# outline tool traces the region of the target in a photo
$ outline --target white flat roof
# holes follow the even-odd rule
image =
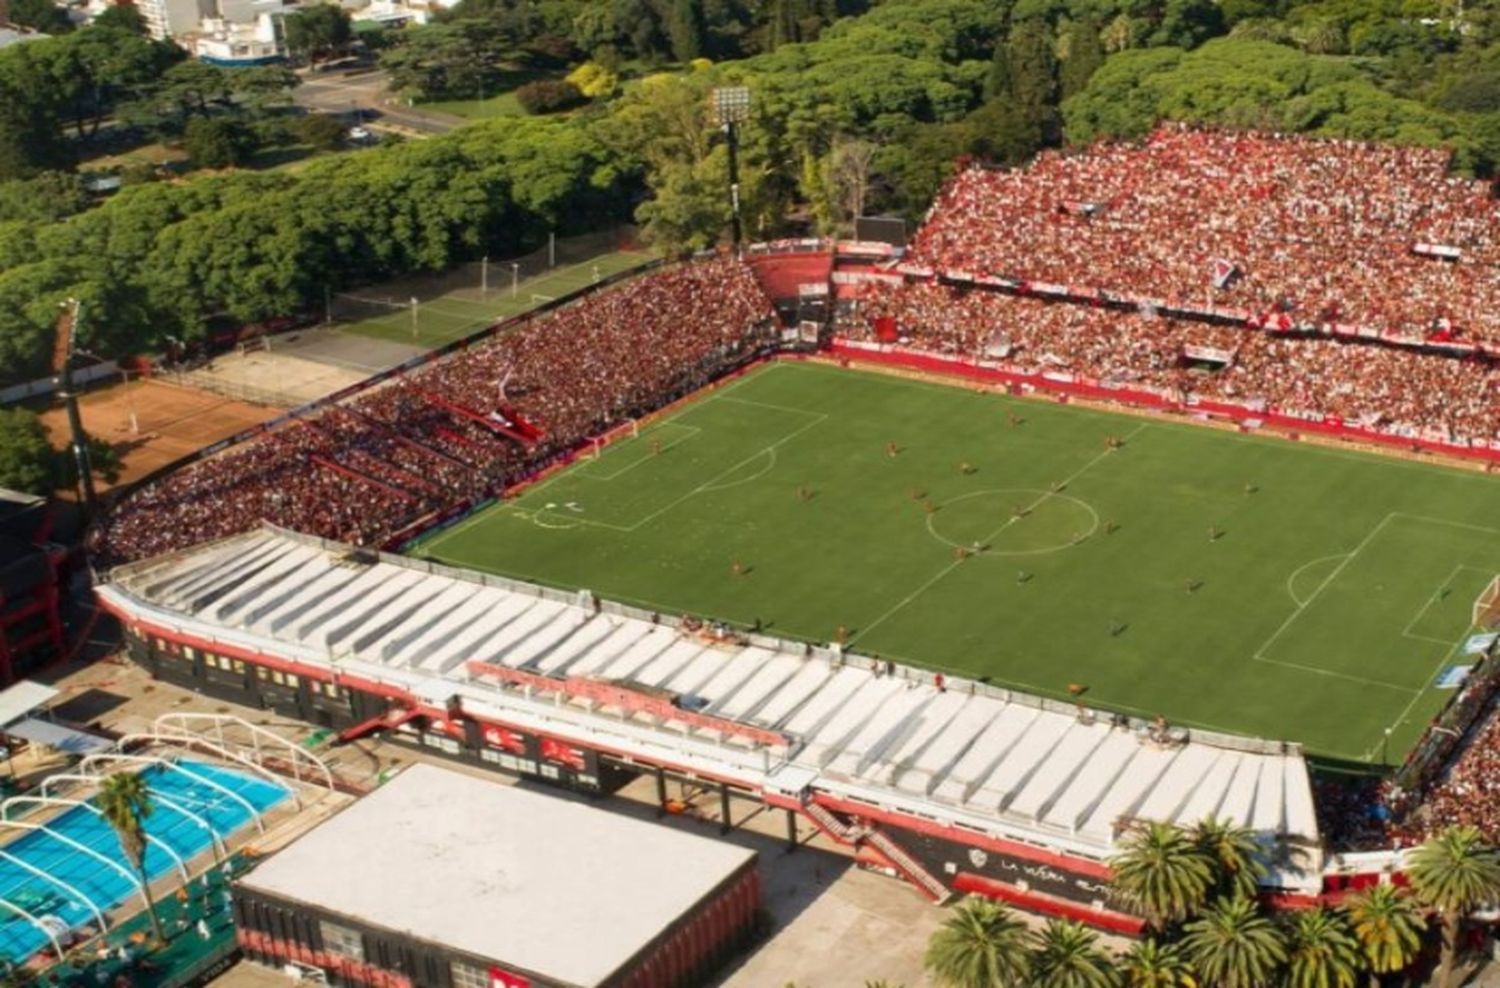
[[[29,680],[22,680],[0,692],[0,727],[8,726],[28,716],[58,695],[60,691],[55,688]]]
[[[632,819],[567,798],[479,779],[437,766],[417,764],[264,861],[238,883],[247,889],[306,904],[568,984],[598,985],[628,962],[640,949],[756,856],[750,849]]]
[[[1190,825],[1211,815],[1254,828],[1260,838],[1317,846],[1318,830],[1301,747],[1182,731],[1163,741],[1142,724],[951,677],[944,692],[928,673],[896,667],[895,676],[881,675],[885,664],[766,638],[714,644],[619,604],[581,605],[574,594],[392,556],[350,557],[348,548],[268,527],[115,570],[98,595],[122,611],[189,633],[380,681],[442,701],[456,694],[473,714],[755,786],[790,767],[804,769],[813,789],[1100,859],[1112,853],[1123,820],[1143,818]],[[783,736],[784,745],[758,746],[708,725],[651,721],[584,698],[565,702],[470,674],[467,659],[562,683],[570,677],[695,697],[706,714]]]
[[[113,740],[37,718],[27,718],[4,727],[4,733],[43,745],[68,754],[83,755],[105,750],[113,746]]]

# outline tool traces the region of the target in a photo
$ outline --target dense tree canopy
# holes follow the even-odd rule
[[[53,452],[35,414],[25,409],[0,409],[0,487],[35,494],[45,494],[51,492],[53,481]]]
[[[0,196],[0,359],[12,380],[44,373],[57,302],[72,294],[102,318],[86,320],[84,346],[115,356],[159,345],[164,336],[192,337],[218,314],[248,321],[286,315],[321,303],[325,286],[341,288],[408,271],[440,268],[482,253],[502,253],[538,242],[549,229],[569,233],[620,215],[622,172],[617,154],[576,123],[541,119],[497,121],[459,131],[449,137],[322,159],[295,173],[233,173],[184,183],[136,185],[92,209],[48,223],[6,222],[7,198]],[[199,118],[193,126],[217,124],[220,118]]]
[[[1046,144],[1143,135],[1160,119],[1451,146],[1462,169],[1488,175],[1500,160],[1500,14],[1490,5],[1449,6],[1437,0],[511,0],[464,0],[432,25],[398,32],[382,59],[397,87],[414,98],[471,97],[565,76],[588,103],[559,119],[483,122],[433,140],[315,162],[297,174],[234,174],[132,188],[93,208],[67,172],[108,117],[188,146],[201,163],[233,164],[270,128],[296,79],[282,67],[228,71],[192,61],[118,23],[0,51],[0,357],[12,379],[42,367],[54,303],[67,293],[98,302],[112,356],[199,331],[209,318],[261,319],[317,305],[325,285],[347,286],[530,244],[547,229],[581,229],[633,214],[659,248],[673,252],[714,244],[728,224],[726,142],[708,107],[715,86],[746,85],[753,91],[753,115],[740,129],[741,209],[750,237],[774,236],[807,225],[824,232],[846,230],[858,212],[920,216],[961,157],[1020,164]],[[343,45],[342,17],[314,6],[287,25],[298,51],[317,58]],[[307,125],[320,146],[336,146],[332,126]]]

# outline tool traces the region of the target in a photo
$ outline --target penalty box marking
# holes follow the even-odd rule
[[[579,524],[603,528],[624,533],[632,533],[696,495],[738,486],[738,482],[726,485],[722,482],[739,470],[770,454],[773,467],[777,449],[828,419],[830,414],[730,397],[724,392],[704,399],[691,407],[697,407],[712,402],[726,402],[767,408],[808,417],[809,421],[709,478],[630,525],[623,525],[585,517],[580,514],[565,514],[549,508],[527,509],[519,501],[508,503],[513,513],[543,527],[554,528],[571,528]],[[524,497],[537,496],[551,484],[575,472],[568,471],[529,491]],[[613,477],[592,477],[584,470],[577,474],[588,479],[606,481]],[[702,427],[687,426],[673,418],[661,424],[676,424],[703,431]],[[561,519],[570,524],[544,524],[542,518],[554,520]],[[750,378],[745,378],[726,388],[726,393]],[[688,407],[682,414],[693,410]]]
[[[1339,576],[1356,557],[1373,542],[1392,520],[1404,519],[1428,524],[1443,525],[1500,535],[1500,530],[1451,520],[1394,511],[1383,517],[1319,584],[1307,598],[1299,604],[1287,618],[1256,650],[1251,657],[1253,661],[1295,669],[1329,677],[1414,694],[1413,702],[1429,687],[1432,677],[1428,676],[1419,687],[1406,686],[1308,665],[1269,658],[1265,653]],[[1451,642],[1426,639],[1449,647]],[[1403,630],[1403,636],[1414,639],[1419,636],[1406,635]],[[1407,630],[1415,623],[1415,619],[1407,625]]]
[[[624,475],[655,455],[656,451],[649,446],[648,439],[656,439],[659,434],[672,429],[677,438],[667,438],[660,447],[660,452],[665,452],[700,435],[703,428],[684,424],[673,419],[650,426],[642,432],[610,447],[604,447],[603,456],[609,456],[612,450],[615,454],[611,459],[619,459],[628,447],[645,445],[650,453],[638,455],[624,466],[609,472],[601,472],[598,468],[603,462],[602,458],[589,461],[576,471],[579,476],[598,481],[610,481]]]
[[[1410,639],[1440,644],[1446,647],[1454,644],[1453,639],[1438,639],[1427,635],[1413,634],[1411,629],[1419,624],[1433,604],[1444,598],[1444,590],[1450,590],[1459,574],[1466,570],[1494,576],[1490,571],[1468,564],[1459,564],[1446,576],[1403,630],[1402,635]],[[1470,629],[1465,628],[1460,641],[1467,636]]]

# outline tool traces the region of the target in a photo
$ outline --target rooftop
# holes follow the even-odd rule
[[[1317,847],[1318,833],[1306,764],[1299,746],[1173,728],[1165,731],[1119,716],[952,678],[940,689],[931,674],[793,642],[758,636],[715,641],[638,610],[593,598],[401,557],[383,556],[268,528],[114,570],[99,596],[116,609],[179,631],[381,681],[440,708],[456,693],[468,713],[784,793],[821,792],[1098,859],[1109,855],[1124,821],[1141,818],[1189,824],[1211,816],[1251,827],[1264,838]],[[694,712],[691,717],[663,707],[661,695]]]
[[[752,850],[617,815],[573,800],[478,779],[431,765],[417,764],[272,856],[239,882],[243,887],[341,914],[504,965],[570,984],[597,985],[626,964],[640,949],[756,856]]]

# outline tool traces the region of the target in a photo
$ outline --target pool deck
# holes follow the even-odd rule
[[[853,867],[851,857],[808,826],[801,826],[799,852],[784,854],[785,824],[780,814],[754,813],[744,804],[735,804],[736,829],[728,838],[760,851],[767,909],[775,922],[771,938],[730,965],[713,984],[719,988],[758,988],[791,980],[816,986],[863,983],[865,978],[885,977],[908,988],[927,988],[932,984],[920,967],[927,939],[946,917],[900,882]],[[121,661],[104,661],[60,677],[59,684],[74,698],[71,711],[65,701],[62,715],[120,733],[143,730],[161,713],[186,710],[233,714],[302,742],[315,734],[316,728],[275,714],[206,698],[152,679],[141,669]],[[418,762],[428,762],[503,784],[516,782],[507,776],[439,758],[374,738],[333,750],[319,749],[343,786],[368,788],[381,776]],[[718,801],[715,795],[671,792],[682,796],[692,812],[656,821],[654,780],[646,778],[626,787],[617,797],[593,803],[602,808],[701,834],[717,835]],[[285,973],[241,960],[213,982],[214,988],[263,988],[289,984]],[[337,809],[332,806],[298,818],[298,833]],[[255,842],[258,849],[270,850],[284,842],[279,827],[276,840]],[[80,988],[99,988],[91,977],[77,982]],[[147,988],[176,988],[171,983],[153,982]],[[194,935],[183,939],[191,946],[199,939]]]

